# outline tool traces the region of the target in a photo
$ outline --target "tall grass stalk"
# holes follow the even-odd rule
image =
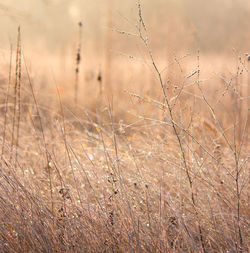
[[[2,149],[1,158],[3,157],[4,153],[6,137],[6,132],[7,118],[9,103],[9,95],[12,79],[12,55],[13,51],[12,44],[10,46],[10,56],[9,69],[8,84],[6,96],[5,101],[5,106],[4,117],[4,121],[3,138]]]
[[[78,101],[79,83],[79,75],[80,69],[81,57],[82,39],[82,22],[79,22],[78,25],[79,32],[78,35],[78,44],[76,58],[75,76],[75,85],[74,90],[75,92],[74,97],[75,105],[77,105]]]
[[[18,146],[17,148],[18,143],[19,131],[20,119],[21,111],[20,113],[21,108],[20,104],[21,99],[20,95],[21,77],[21,36],[20,25],[18,28],[17,38],[16,53],[16,70],[14,88],[14,104],[13,113],[12,132],[11,147],[10,156],[10,160],[12,160],[13,154],[13,149],[15,144],[16,152],[16,157],[14,158],[17,158],[17,152]],[[16,124],[16,119],[17,121],[17,127]],[[15,128],[16,130],[16,136],[15,133]]]

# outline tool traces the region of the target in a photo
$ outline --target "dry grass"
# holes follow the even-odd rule
[[[24,54],[21,58],[20,39],[18,41],[16,63],[16,81],[11,78],[14,67],[6,70],[6,79],[1,80],[1,104],[0,131],[2,146],[0,174],[0,208],[1,212],[0,243],[2,252],[247,252],[249,244],[249,208],[248,204],[249,154],[249,61],[245,55],[230,59],[198,54],[173,59],[164,71],[164,59],[159,57],[155,59],[151,50],[139,5],[139,19],[137,29],[138,38],[145,47],[143,64],[133,57],[116,56],[108,60],[108,66],[114,66],[108,72],[99,67],[85,66],[82,78],[74,75],[59,79],[53,77],[53,85],[45,85],[49,80],[32,77]],[[212,59],[214,69],[210,70],[209,64]],[[76,78],[77,90],[74,89],[74,78]],[[73,101],[77,96],[77,106]],[[85,86],[79,87],[84,82]]]

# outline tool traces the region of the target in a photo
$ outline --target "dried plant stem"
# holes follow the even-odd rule
[[[17,160],[18,151],[17,149],[19,145],[19,133],[20,129],[21,111],[21,79],[22,75],[21,62],[22,58],[21,60],[21,36],[20,27],[19,25],[18,32],[19,39],[18,60],[18,75],[17,92],[17,96],[18,102],[17,100],[18,106],[17,124],[17,127],[16,132],[17,130],[16,137],[16,162]]]
[[[51,202],[51,210],[53,217],[53,223],[54,221],[55,214],[54,212],[54,208],[53,193],[53,189],[51,172],[50,161],[50,154],[48,150],[44,132],[44,129],[40,112],[36,97],[34,91],[32,82],[30,76],[25,59],[24,55],[23,54],[24,64],[25,68],[28,79],[29,84],[33,99],[36,109],[36,111],[38,118],[41,130],[43,144],[45,149],[45,152],[46,166],[49,176],[49,183]]]
[[[14,103],[12,129],[11,147],[10,156],[10,161],[12,160],[14,143],[15,144],[18,144],[17,136],[16,135],[16,140],[15,142],[15,137],[16,117],[16,113],[18,113],[18,120],[20,120],[19,112],[20,90],[19,88],[21,80],[21,68],[20,70],[21,63],[21,59],[19,59],[21,55],[21,42],[20,25],[18,28],[18,33],[16,51],[16,72],[15,76],[14,93]],[[17,133],[19,132],[19,122],[18,124]],[[18,109],[17,106],[17,102],[18,104]],[[17,145],[16,148],[17,150]]]
[[[239,74],[240,71],[238,66],[237,70],[236,79],[236,87],[235,87],[237,92],[235,95],[235,109],[236,111],[234,127],[234,149],[235,171],[236,172],[235,179],[236,192],[237,200],[237,223],[238,237],[239,243],[240,244],[236,243],[236,248],[240,253],[243,252],[243,238],[241,230],[241,204],[240,206],[241,198],[241,189],[240,191],[241,186],[239,182],[240,178],[241,169],[239,163],[240,158],[241,154],[241,149],[244,141],[245,135],[246,130],[247,132],[248,121],[249,107],[247,111],[246,123],[242,134],[242,124],[243,124],[242,120],[241,105],[241,101],[236,98],[241,95],[241,88],[239,85],[238,80],[240,75]],[[239,125],[238,134],[238,136],[236,132],[236,127],[237,121]],[[241,57],[240,60],[241,62]],[[237,104],[240,103],[239,105]]]
[[[237,224],[239,240],[239,247],[236,243],[236,249],[237,247],[240,253],[243,252],[243,239],[241,230],[241,226],[240,222],[241,218],[241,208],[240,204],[241,198],[240,189],[239,180],[240,172],[239,165],[236,152],[235,153],[235,158],[236,176],[235,182],[236,186],[237,204]]]
[[[12,44],[10,46],[10,57],[9,70],[8,85],[7,92],[5,100],[5,106],[4,121],[3,138],[2,149],[1,158],[2,158],[4,154],[4,150],[6,137],[6,129],[7,121],[8,107],[9,99],[9,95],[11,84],[12,65],[12,55],[13,51]]]
[[[137,30],[140,38],[144,44],[149,55],[151,62],[156,73],[158,77],[158,81],[159,81],[164,98],[165,103],[166,103],[170,118],[171,124],[172,127],[174,131],[174,135],[176,136],[180,149],[184,166],[189,185],[191,192],[191,198],[194,210],[197,217],[197,220],[199,220],[195,197],[194,192],[193,185],[193,181],[191,177],[183,145],[180,135],[178,132],[176,125],[174,121],[174,117],[171,105],[170,104],[164,85],[163,78],[162,80],[162,75],[155,62],[151,49],[149,45],[149,39],[147,34],[147,30],[142,16],[142,11],[141,7],[140,0],[137,1],[138,5],[138,9],[139,13],[138,12],[139,20],[139,25],[137,26]],[[206,252],[205,248],[205,244],[200,224],[199,225],[199,231],[201,244],[203,252]]]
[[[77,51],[76,60],[75,77],[75,87],[74,89],[75,93],[74,98],[75,104],[76,106],[78,102],[78,98],[79,82],[79,74],[80,68],[81,56],[82,40],[82,23],[80,22],[78,23],[79,29],[79,38]]]
[[[236,111],[234,127],[233,133],[234,137],[234,145],[231,144],[226,136],[216,115],[214,109],[208,101],[201,87],[199,81],[197,84],[202,96],[205,103],[208,107],[218,127],[220,132],[224,138],[229,148],[233,154],[234,155],[235,167],[235,176],[233,176],[235,183],[237,202],[236,206],[237,214],[237,225],[239,241],[239,247],[237,243],[236,247],[239,252],[242,252],[243,246],[243,240],[240,223],[240,190],[239,179],[240,175],[239,160],[241,149],[242,144],[240,143],[244,143],[240,139],[240,137],[238,138],[236,130],[236,124],[239,116],[239,120],[241,121],[241,116],[237,114],[241,114],[241,110],[238,106],[237,97],[235,99],[235,109]],[[235,96],[240,96],[240,91],[237,90],[238,84],[238,79],[239,73],[240,71],[238,66],[237,70],[236,79],[236,92]],[[245,134],[245,129],[243,132],[242,138],[244,138]],[[240,123],[240,129],[242,128],[241,125],[243,123]],[[247,118],[246,125],[248,121],[248,116]]]

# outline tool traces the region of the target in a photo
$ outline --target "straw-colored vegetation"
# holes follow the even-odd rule
[[[51,70],[44,79],[38,76],[45,73],[32,73],[31,62],[37,60],[26,57],[22,42],[22,31],[18,27],[17,44],[11,46],[9,63],[4,66],[5,75],[0,84],[1,94],[0,138],[1,148],[0,181],[0,252],[196,252],[247,252],[249,244],[249,208],[248,204],[249,156],[249,115],[250,55],[236,55],[232,58],[209,56],[198,51],[194,54],[175,57],[166,63],[151,47],[153,40],[144,21],[141,7],[138,1],[138,20],[133,34],[114,29],[111,33],[118,33],[127,39],[134,38],[139,45],[143,60],[132,55],[106,53],[104,67],[91,68],[88,64],[82,49],[82,24],[79,24],[80,34],[76,51],[77,57],[71,79],[58,81]],[[113,35],[108,32],[107,39],[111,41]],[[49,85],[47,76],[53,76]]]

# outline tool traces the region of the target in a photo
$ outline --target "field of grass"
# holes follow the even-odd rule
[[[232,56],[199,52],[171,56],[152,46],[154,39],[149,33],[139,5],[137,24],[134,35],[139,53],[107,52],[98,57],[94,52],[84,50],[80,37],[76,49],[76,57],[69,54],[63,60],[44,51],[30,52],[22,42],[22,30],[17,31],[17,42],[5,55],[5,62],[1,62],[0,97],[0,212],[0,252],[175,252],[249,252],[249,153],[250,147],[249,138],[250,56],[244,53],[233,52]],[[121,38],[128,39],[131,34],[115,29]],[[112,42],[112,35],[108,33],[106,38]]]

